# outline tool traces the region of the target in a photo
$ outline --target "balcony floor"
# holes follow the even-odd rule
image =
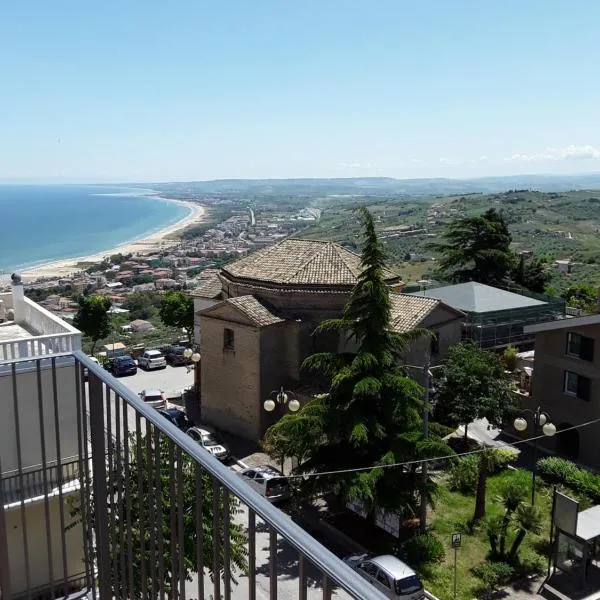
[[[26,339],[34,337],[34,334],[25,327],[19,324],[12,323],[10,324],[6,324],[0,325],[0,342],[11,340],[20,339]]]

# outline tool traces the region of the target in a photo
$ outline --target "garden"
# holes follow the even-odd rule
[[[510,467],[508,456],[501,457],[486,479],[486,493],[485,516],[477,522],[473,521],[480,455],[473,455],[460,459],[439,476],[434,505],[429,516],[430,533],[409,541],[396,551],[419,571],[426,589],[442,600],[452,598],[454,582],[454,550],[452,546],[452,533],[461,533],[461,546],[457,552],[457,598],[461,600],[486,597],[498,589],[516,582],[526,587],[530,578],[545,575],[548,566],[550,525],[554,487],[580,501],[580,511],[600,501],[600,477],[578,467],[569,461],[558,458],[546,458],[539,461],[535,500],[535,507],[531,507],[531,472]]]

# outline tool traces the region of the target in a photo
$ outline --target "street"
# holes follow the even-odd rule
[[[146,389],[161,389],[167,397],[172,396],[184,388],[193,384],[193,371],[187,372],[185,367],[168,367],[164,369],[147,372],[141,369],[133,376],[119,378],[120,382],[136,393]],[[282,600],[293,600],[299,597],[299,563],[297,551],[283,539],[279,538],[277,546],[277,576],[278,598]],[[263,521],[257,518],[255,531],[256,547],[256,600],[267,600],[270,596],[269,563],[269,529]],[[307,599],[312,600],[323,598],[322,581],[319,571],[307,561],[305,569],[307,584]],[[249,598],[249,580],[247,576],[236,577],[237,584],[232,584],[232,598]],[[195,575],[192,582],[186,581],[186,598],[193,599],[198,598],[198,579]],[[212,598],[214,594],[214,585],[207,570],[204,575],[204,598]],[[246,506],[241,506],[234,519],[246,529],[248,520],[248,512]],[[231,470],[238,471],[245,465],[244,458],[252,462],[252,457],[238,457],[232,458]],[[348,553],[346,549],[332,546],[330,540],[319,540],[341,557]],[[128,408],[128,425],[131,433],[135,428],[136,422],[135,410]],[[350,598],[348,594],[334,587],[331,598],[342,600]],[[111,418],[113,436],[117,432],[114,412]],[[224,586],[221,582],[221,594]]]
[[[297,551],[283,539],[279,538],[277,546],[277,598],[281,600],[294,600],[300,597],[299,588],[299,563]],[[269,530],[263,521],[257,518],[256,523],[256,600],[268,600],[270,596],[269,563]],[[322,581],[319,570],[306,561],[307,600],[323,599]],[[249,599],[249,581],[247,576],[236,577],[237,585],[232,584],[232,599]],[[186,582],[186,599],[198,599],[198,579],[195,575],[192,582]],[[214,586],[206,570],[204,580],[204,598],[212,598],[214,594]],[[248,513],[245,506],[240,508],[240,513],[236,515],[235,520],[246,527],[248,520]],[[331,597],[337,600],[344,600],[352,598],[342,590],[334,588]],[[221,582],[221,595],[224,587]]]

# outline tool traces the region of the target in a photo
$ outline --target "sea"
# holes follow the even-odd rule
[[[189,209],[184,205],[150,195],[157,193],[147,189],[92,185],[0,185],[0,273],[6,273],[54,261],[89,255],[108,250],[127,242],[143,238],[175,223],[188,215]]]

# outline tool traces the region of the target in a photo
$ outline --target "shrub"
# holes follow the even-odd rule
[[[514,568],[506,562],[500,562],[487,561],[476,566],[473,570],[473,572],[483,583],[485,591],[493,591],[506,584],[510,581],[514,574]]]
[[[469,455],[458,459],[450,468],[449,473],[449,486],[452,491],[457,491],[464,494],[470,494],[474,492],[476,488],[478,476],[478,459],[477,455]]]
[[[505,349],[502,358],[503,362],[506,369],[512,372],[516,370],[518,362],[518,349],[510,345]]]
[[[559,484],[568,485],[568,481],[575,481],[577,475],[578,467],[573,463],[565,459],[554,457],[548,457],[538,461],[537,466],[537,470],[541,477],[549,484]]]
[[[426,533],[419,536],[412,538],[405,543],[402,548],[401,553],[406,562],[412,566],[416,566],[429,563],[441,562],[445,557],[444,547],[441,541],[432,533]]]
[[[496,473],[500,471],[505,469],[510,463],[515,462],[518,458],[518,451],[513,448],[509,447],[503,447],[495,450],[494,453],[494,468],[493,472]]]
[[[564,485],[572,489],[573,491],[586,497],[593,502],[600,502],[600,477],[578,467],[570,461],[563,459],[554,457],[550,457],[539,460],[537,464],[538,473],[547,483]]]

